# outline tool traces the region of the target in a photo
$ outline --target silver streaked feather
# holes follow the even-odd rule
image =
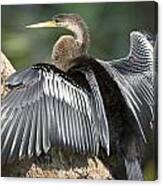
[[[147,40],[146,36],[139,32],[135,31],[130,34],[130,51],[127,57],[115,60],[109,62],[105,62],[97,59],[97,60],[105,69],[110,75],[117,84],[126,103],[128,107],[132,113],[134,118],[135,118],[135,122],[138,127],[143,139],[146,143],[146,133],[145,126],[150,126],[150,124],[153,120],[154,104],[153,73],[154,73],[153,68],[154,64],[153,57],[153,48],[149,41]]]
[[[52,68],[55,69],[55,67],[51,67],[43,64],[44,65],[36,65],[31,68],[13,75],[14,79],[10,78],[8,83],[14,86],[10,93],[6,96],[2,102],[2,144],[2,163],[10,162],[16,159],[21,159],[25,157],[31,157],[35,155],[39,156],[42,152],[46,153],[52,146],[68,148],[75,152],[84,153],[82,154],[90,153],[97,154],[99,150],[99,146],[100,140],[97,121],[95,121],[94,112],[92,101],[91,94],[78,85],[75,84],[71,79],[69,80],[62,74],[53,71]],[[8,157],[4,157],[7,151]],[[101,108],[98,106],[95,111]],[[16,76],[21,76],[21,80]],[[25,77],[30,75],[33,77]],[[96,95],[100,97],[100,94]],[[17,140],[21,137],[21,140]]]

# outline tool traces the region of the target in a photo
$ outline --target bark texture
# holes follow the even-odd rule
[[[1,172],[2,176],[7,177],[22,177],[43,178],[57,178],[64,179],[68,178],[73,179],[112,179],[112,177],[109,171],[99,159],[95,157],[95,158],[88,157],[86,156],[82,156],[78,154],[68,153],[60,150],[52,149],[50,153],[51,157],[49,160],[49,156],[41,158],[33,158],[29,160],[27,160],[17,161],[9,165],[5,166],[1,168]],[[1,52],[0,68],[1,78],[1,84],[0,89],[2,98],[8,92],[7,88],[5,85],[5,81],[10,75],[16,71],[4,54]]]
[[[4,54],[5,53],[1,52],[0,65],[1,82],[0,90],[1,96],[4,96],[7,92],[7,87],[5,86],[5,82],[8,77],[13,73],[16,71],[13,66],[12,66],[10,62]]]

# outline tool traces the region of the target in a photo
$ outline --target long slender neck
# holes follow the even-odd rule
[[[81,20],[77,20],[68,24],[68,25],[69,26],[65,27],[74,33],[74,36],[68,35],[61,36],[55,44],[53,48],[52,55],[52,60],[53,60],[56,67],[64,71],[66,71],[76,64],[75,63],[74,59],[79,57],[80,56],[85,55],[87,54],[87,50],[89,46],[89,35],[87,27],[85,23]]]
[[[74,37],[77,42],[79,45],[81,54],[85,54],[86,53],[89,46],[90,39],[88,30],[87,25],[83,22],[85,21],[80,20],[79,21],[75,23],[72,25],[71,26],[69,29],[74,33]]]

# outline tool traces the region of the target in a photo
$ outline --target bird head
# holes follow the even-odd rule
[[[84,53],[86,52],[89,45],[89,33],[87,27],[87,26],[81,16],[77,14],[70,13],[68,14],[60,14],[53,16],[52,20],[48,21],[42,22],[39,23],[26,26],[28,28],[52,28],[61,27],[71,31],[74,35],[74,38],[78,43],[81,49],[81,52]]]
[[[26,28],[52,28],[61,27],[69,30],[74,32],[74,28],[75,29],[77,28],[75,27],[83,22],[83,19],[77,14],[59,14],[55,16],[51,19],[53,20],[38,23],[26,26]]]

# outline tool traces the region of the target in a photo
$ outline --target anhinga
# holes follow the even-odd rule
[[[142,180],[143,178],[141,167],[142,158],[143,154],[142,147],[148,140],[148,130],[152,128],[152,122],[154,118],[153,110],[154,100],[153,77],[153,47],[144,34],[134,30],[130,35],[130,51],[127,57],[112,61],[105,62],[101,60],[93,58],[87,55],[87,51],[89,44],[89,34],[86,25],[81,17],[75,14],[61,14],[54,17],[51,21],[31,25],[27,28],[48,27],[62,27],[72,31],[73,35],[67,35],[60,37],[54,46],[52,54],[53,64],[37,64],[23,71],[14,73],[10,77],[7,82],[10,91],[2,101],[2,120],[2,127],[1,137],[2,143],[1,147],[2,151],[2,164],[10,163],[17,159],[21,160],[25,157],[39,156],[42,153],[47,153],[51,147],[65,148],[83,154],[90,154],[94,156],[99,155],[102,149],[109,156],[116,154],[122,159],[126,168],[127,179]]]

